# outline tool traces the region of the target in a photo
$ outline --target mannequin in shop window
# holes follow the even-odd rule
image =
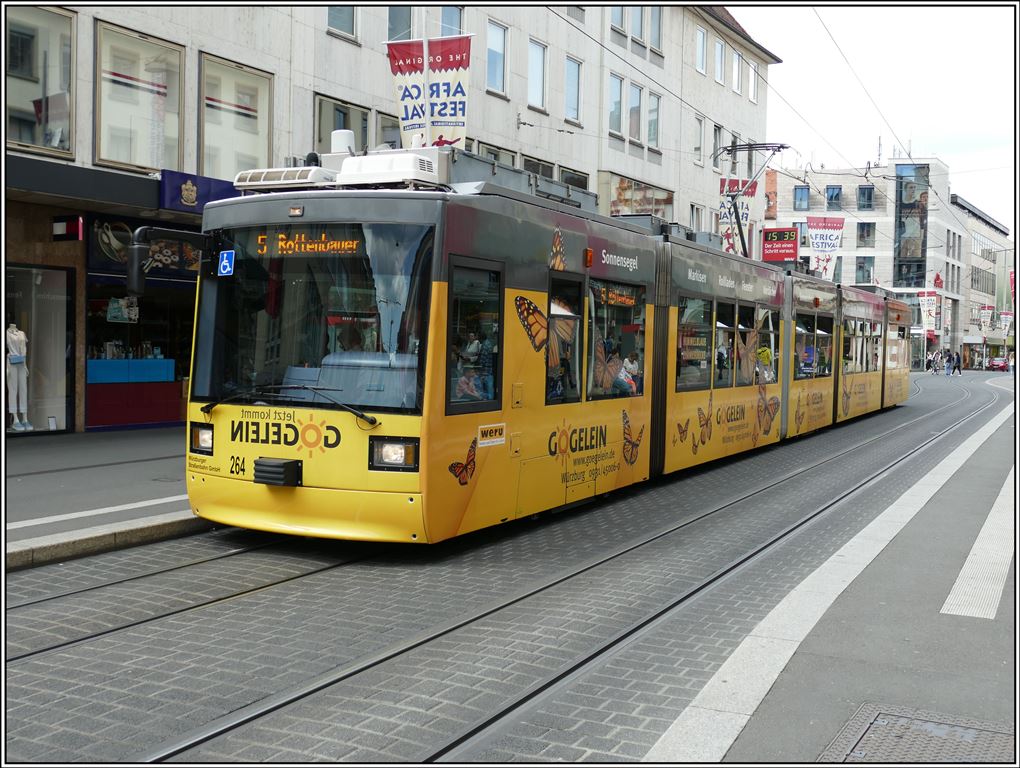
[[[27,349],[28,341],[25,333],[19,329],[15,323],[11,322],[6,331],[7,354],[6,365],[9,410],[13,423],[11,428],[16,432],[31,431],[33,428],[28,419],[28,380]]]

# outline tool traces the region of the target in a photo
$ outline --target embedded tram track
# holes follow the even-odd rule
[[[149,763],[168,760],[283,709],[295,705],[337,684],[357,681],[358,676],[378,668],[533,597],[671,535],[678,534],[704,520],[819,469],[852,453],[867,450],[872,444],[947,409],[960,405],[972,396],[965,388],[963,397],[817,461],[740,494],[680,524],[668,526],[589,561],[468,616],[428,630],[406,642],[392,646],[243,707],[155,747],[137,760]],[[769,553],[834,508],[874,485],[898,466],[997,404],[1001,397],[996,393],[992,400],[927,437],[844,490],[827,503],[814,508],[794,522],[721,567],[702,582],[635,621],[626,628],[605,639],[597,648],[562,665],[556,673],[538,681],[508,700],[492,714],[449,736],[445,742],[412,759],[420,762],[457,761],[521,713],[668,616],[680,610],[736,572]]]

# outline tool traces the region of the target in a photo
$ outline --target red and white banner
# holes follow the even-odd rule
[[[815,253],[811,260],[811,268],[817,272],[823,279],[832,280],[835,266],[835,253],[841,246],[841,241],[844,219],[839,217],[817,217],[807,216],[809,244]]]
[[[395,79],[395,92],[399,103],[401,144],[405,149],[413,146],[415,136],[420,137],[421,145],[437,146],[458,145],[462,147],[466,140],[466,128],[471,35],[424,40],[386,42],[391,72]]]
[[[993,329],[992,318],[994,310],[994,306],[988,305],[982,305],[980,308],[980,319],[981,331],[983,335],[986,334]]]
[[[936,325],[935,319],[938,293],[935,291],[919,291],[918,297],[923,330],[934,332]]]
[[[1013,311],[1002,311],[999,313],[1000,317],[1000,327],[1003,332],[1008,332],[1009,328],[1013,321],[1014,313]]]

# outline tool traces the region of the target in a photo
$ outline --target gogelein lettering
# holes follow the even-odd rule
[[[231,421],[231,441],[237,443],[296,446],[301,438],[301,433],[297,425],[290,423],[251,421]],[[334,448],[338,446],[341,438],[339,429],[334,426],[329,425],[322,427],[322,448]]]
[[[604,447],[607,443],[607,427],[603,425],[578,428],[574,428],[569,430],[563,429],[549,433],[548,450],[550,456],[588,451]]]

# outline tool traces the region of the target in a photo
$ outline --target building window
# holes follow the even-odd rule
[[[328,11],[327,25],[329,29],[342,33],[350,37],[355,37],[355,6],[329,6]]]
[[[629,102],[628,106],[629,114],[629,134],[630,138],[636,141],[641,141],[641,114],[642,88],[632,83],[629,90]]]
[[[857,192],[857,206],[858,210],[874,210],[874,186],[859,186]]]
[[[799,211],[805,211],[809,210],[809,187],[805,185],[806,186],[795,186],[793,190],[794,194],[793,209]]]
[[[322,96],[316,96],[316,122],[315,151],[321,154],[331,153],[331,135],[334,130],[351,130],[354,135],[354,145],[352,149],[356,152],[362,151],[368,144],[368,110]],[[399,131],[396,139],[399,144]]]
[[[736,148],[740,141],[740,137],[738,133],[734,132],[731,134],[730,157],[730,176],[735,178],[737,175],[737,156],[738,154]]]
[[[837,185],[828,185],[826,188],[826,210],[841,210],[841,186]]]
[[[97,148],[97,164],[110,163],[128,165],[140,169],[159,169],[180,170],[182,161],[180,138],[183,130],[180,78],[183,48],[117,29],[101,22],[97,25],[99,55],[97,59],[98,106],[96,138]]]
[[[377,115],[376,128],[376,146],[385,144],[394,149],[400,148],[401,142],[399,120],[391,116],[380,113]]]
[[[698,232],[702,231],[703,223],[703,217],[704,211],[703,207],[695,204],[690,204],[690,226],[693,231]]]
[[[528,84],[528,105],[544,109],[545,105],[544,97],[545,83],[545,68],[546,46],[531,39],[529,43]]]
[[[534,173],[539,176],[555,180],[555,172],[553,164],[533,158],[522,155],[522,169],[526,171]]]
[[[714,125],[713,134],[713,155],[712,153],[713,167],[717,170],[721,170],[720,161],[720,152],[722,145],[722,138],[723,130],[722,126]]]
[[[697,71],[703,74],[707,74],[707,32],[703,29],[697,26],[696,31],[696,67]]]
[[[631,6],[631,34],[635,39],[644,41],[643,16],[643,6]]]
[[[508,166],[512,167],[516,167],[516,154],[507,150],[491,145],[484,144],[479,141],[477,154]]]
[[[264,73],[203,54],[201,61],[202,102],[203,106],[200,128],[200,143],[202,147],[202,165],[199,172],[203,175],[232,180],[239,172],[253,168],[268,167],[271,163],[272,76]],[[213,97],[206,81],[215,83],[222,98]],[[215,148],[231,148],[233,155],[227,160],[222,153],[215,153]],[[233,116],[233,120],[216,121],[210,117],[214,114]]]
[[[757,103],[758,84],[758,64],[755,62],[748,62],[749,76],[749,83],[748,87],[749,91],[749,100],[752,102]]]
[[[612,6],[611,9],[610,16],[611,26],[621,31],[624,31],[624,6]]]
[[[732,52],[732,87],[735,93],[741,93],[741,55],[738,51],[734,50]]]
[[[18,149],[30,148],[67,157],[71,157],[74,95],[73,59],[70,42],[74,39],[74,16],[58,11],[44,10],[40,8],[11,6],[5,9],[7,17],[7,69],[5,102],[7,106],[8,144],[16,144]],[[42,62],[48,63],[45,77],[41,71]]]
[[[404,40],[411,39],[411,6],[390,6],[388,10],[388,40],[392,41],[397,40]]]
[[[797,228],[799,235],[799,240],[800,246],[806,247],[809,246],[808,231],[808,226],[806,221],[804,222],[793,222],[793,226]]]
[[[505,56],[507,28],[489,20],[488,25],[487,76],[487,89],[500,93],[505,93]]]
[[[715,42],[715,78],[717,82],[724,85],[725,81],[724,62],[725,46],[722,41],[717,39]]]
[[[875,222],[861,222],[857,224],[857,247],[875,247]]]
[[[747,154],[747,178],[750,179],[754,176],[755,152],[754,150],[748,149]],[[757,143],[753,139],[749,139],[747,144],[753,145]]]
[[[460,35],[462,30],[462,8],[458,6],[443,6],[441,13],[441,22],[440,37]]]
[[[662,6],[650,6],[649,19],[649,42],[651,47],[657,50],[662,50],[661,21],[662,15]]]
[[[565,63],[565,119],[580,123],[581,118],[580,111],[581,62],[568,56]]]
[[[589,179],[588,175],[562,167],[560,169],[560,181],[570,186],[587,191],[588,189]]]
[[[704,117],[695,115],[694,119],[695,123],[693,134],[693,145],[692,149],[694,162],[700,164],[704,162],[703,153],[704,129]]]
[[[609,84],[609,131],[622,136],[622,93],[623,79],[615,75],[610,75]]]
[[[649,147],[658,149],[659,145],[659,111],[662,98],[658,95],[649,93],[647,143]]]

